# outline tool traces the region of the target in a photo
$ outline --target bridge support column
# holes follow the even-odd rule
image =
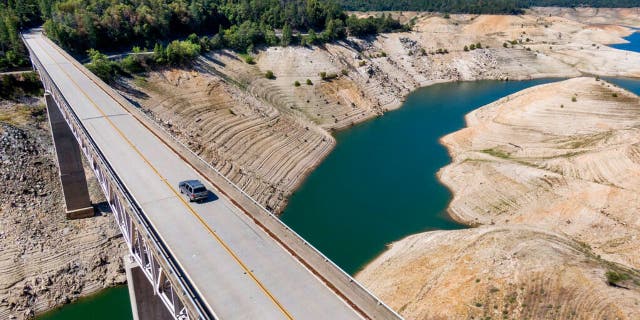
[[[159,297],[155,295],[151,284],[144,274],[140,267],[130,255],[123,256],[127,278],[131,307],[134,320],[173,320],[172,316]]]
[[[65,120],[53,97],[49,94],[45,92],[45,98],[50,126],[57,157],[60,177],[66,208],[66,217],[69,219],[76,219],[90,217],[94,216],[94,209],[91,203],[85,173],[83,168],[81,155],[79,146],[71,130]]]

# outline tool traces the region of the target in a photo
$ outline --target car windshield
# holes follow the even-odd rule
[[[193,192],[196,193],[200,193],[206,191],[206,188],[202,187],[197,187],[193,189]]]

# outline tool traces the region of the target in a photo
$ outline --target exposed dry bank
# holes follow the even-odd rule
[[[358,275],[358,280],[363,282],[376,294],[407,319],[637,319],[640,315],[640,291],[638,274],[625,267],[600,259],[586,247],[562,235],[534,228],[518,226],[490,226],[458,231],[438,231],[413,235],[395,243]],[[624,274],[626,280],[617,282],[618,287],[607,285],[606,273]]]
[[[455,219],[468,225],[479,225],[484,227],[456,232],[430,232],[412,236],[393,244],[390,249],[368,266],[358,277],[376,293],[410,319],[500,317],[523,319],[637,319],[640,315],[640,269],[638,201],[640,162],[639,153],[640,97],[596,78],[576,78],[570,80],[534,87],[509,96],[474,111],[466,116],[468,127],[442,138],[453,159],[451,164],[441,170],[440,178],[455,194],[449,210]],[[625,284],[613,281],[618,274]]]
[[[79,297],[125,281],[124,269],[120,263],[126,249],[113,219],[105,207],[101,206],[101,215],[90,219],[70,221],[66,220],[57,167],[46,119],[46,110],[39,99],[25,99],[23,104],[0,100],[0,319],[29,318],[35,314],[74,300]],[[93,178],[90,183],[91,194],[95,204],[103,200],[97,182]]]
[[[639,54],[612,49],[603,44],[625,41],[620,37],[630,34],[631,30],[624,27],[582,24],[569,18],[551,17],[545,13],[534,12],[524,16],[488,16],[454,15],[448,20],[432,14],[401,13],[416,19],[414,32],[385,34],[366,40],[356,39],[312,48],[294,47],[264,49],[255,56],[256,65],[245,63],[242,57],[229,51],[216,52],[201,58],[192,70],[177,69],[152,72],[146,77],[122,81],[122,91],[213,165],[271,210],[278,212],[284,208],[287,198],[306,176],[328,153],[336,143],[327,131],[347,127],[399,107],[407,94],[418,87],[445,81],[488,79],[526,79],[542,77],[569,77],[587,73],[615,76],[640,76]],[[640,17],[629,15],[624,22],[640,24]],[[464,51],[464,47],[479,43],[482,49]],[[619,17],[610,13],[604,19],[613,23]],[[269,70],[274,72],[276,79],[266,79],[264,75]]]

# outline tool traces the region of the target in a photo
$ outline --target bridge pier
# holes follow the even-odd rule
[[[90,198],[79,146],[73,134],[55,101],[49,93],[45,93],[46,104],[51,131],[58,161],[59,173],[61,183],[65,202],[67,219],[75,219],[91,217],[95,214]]]
[[[131,307],[134,320],[173,320],[173,317],[159,297],[155,295],[152,285],[146,277],[138,264],[130,255],[123,256],[127,278]]]

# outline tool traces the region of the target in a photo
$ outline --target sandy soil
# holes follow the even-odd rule
[[[523,226],[492,226],[456,231],[438,231],[413,235],[392,244],[389,249],[356,277],[365,284],[389,305],[397,310],[407,319],[636,319],[640,316],[640,289],[639,274],[626,267],[600,259],[588,248],[560,234]],[[606,272],[627,274],[630,278],[613,286],[607,284]]]
[[[466,118],[469,127],[442,138],[453,158],[453,163],[440,172],[441,180],[456,193],[449,210],[456,219],[467,224],[525,224],[565,233],[577,240],[588,243],[596,253],[609,260],[640,268],[640,257],[638,253],[640,222],[636,214],[640,205],[638,194],[640,190],[640,159],[636,150],[640,142],[638,134],[640,99],[633,94],[594,78],[578,78],[567,81],[535,87],[510,96],[472,112]]]

